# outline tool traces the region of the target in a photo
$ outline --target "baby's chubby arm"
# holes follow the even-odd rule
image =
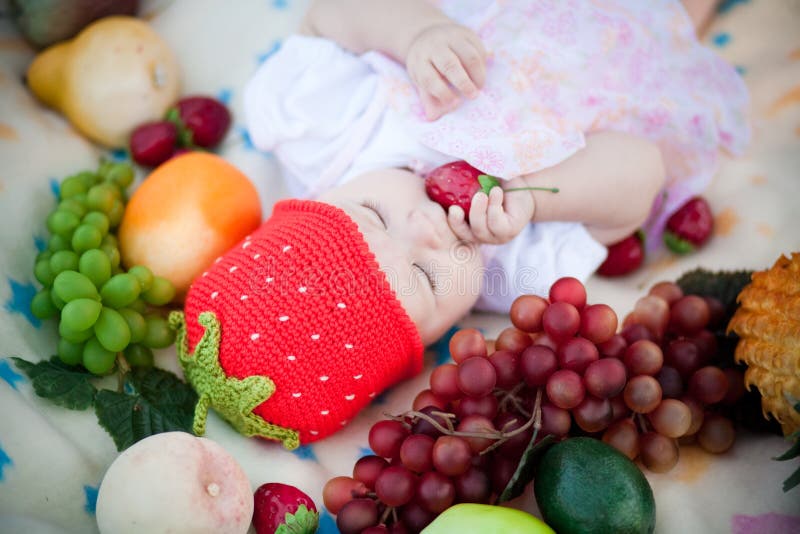
[[[434,120],[454,109],[460,102],[459,94],[469,98],[476,97],[485,80],[486,52],[478,36],[471,30],[455,22],[426,0],[314,0],[301,27],[304,32],[332,39],[343,47],[356,53],[378,50],[405,64],[410,78],[419,91],[421,102],[428,119]]]
[[[501,244],[513,239],[530,222],[559,221],[583,223],[595,239],[604,244],[611,244],[633,233],[646,219],[664,183],[665,173],[660,151],[655,144],[645,139],[628,134],[613,132],[599,132],[586,136],[586,147],[561,163],[545,170],[504,181],[501,188],[494,187],[488,195],[479,191],[473,198],[467,224],[462,208],[452,205],[448,212],[448,222],[456,235],[463,240],[485,244]],[[553,187],[558,188],[558,193],[541,190]],[[539,188],[535,190],[510,191],[521,188]]]
[[[651,211],[655,199],[662,189],[665,179],[665,170],[660,150],[656,144],[646,139],[629,134],[608,131],[586,135],[586,146],[562,163],[541,171],[523,176],[523,181],[530,186],[557,186],[560,191],[556,194],[539,191],[529,191],[534,198],[535,210],[532,222],[549,221],[573,221],[583,223],[595,239],[604,244],[614,243],[633,233],[644,223]]]

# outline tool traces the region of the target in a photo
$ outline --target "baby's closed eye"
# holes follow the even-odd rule
[[[434,292],[435,293],[437,287],[435,277],[432,273],[430,269],[424,267],[417,263],[413,263],[412,267],[419,272],[421,276],[425,277],[427,283]]]

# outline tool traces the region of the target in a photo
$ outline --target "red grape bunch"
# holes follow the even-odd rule
[[[618,315],[606,304],[587,304],[586,289],[579,280],[567,276],[554,282],[547,298],[527,294],[516,299],[510,310],[511,323],[492,344],[476,329],[461,329],[452,336],[449,346],[453,362],[437,366],[430,375],[429,388],[418,393],[409,412],[376,422],[369,431],[369,444],[374,454],[358,459],[351,475],[332,478],[322,491],[326,508],[337,516],[337,524],[342,533],[419,532],[446,508],[460,502],[495,503],[515,473],[527,445],[546,436],[589,435],[610,443],[633,459],[639,457],[650,470],[661,472],[671,469],[678,460],[678,438],[694,434],[702,446],[717,453],[727,449],[733,440],[727,420],[708,411],[713,404],[730,401],[743,378],[709,365],[715,349],[713,334],[705,330],[717,309],[717,304],[699,297],[684,296],[676,284],[658,284],[649,295],[639,300],[618,334]]]
[[[633,310],[625,319],[621,333],[616,338],[612,356],[622,359],[631,375],[623,393],[624,404],[634,415],[616,422],[605,432],[602,439],[616,447],[632,459],[639,457],[647,468],[656,472],[667,472],[679,461],[678,442],[696,442],[708,452],[719,453],[727,451],[733,444],[735,436],[733,423],[725,414],[725,409],[738,401],[745,392],[742,372],[734,367],[721,368],[716,365],[718,353],[717,339],[711,329],[717,327],[723,321],[725,313],[722,303],[716,298],[685,294],[676,283],[665,281],[653,285],[648,294],[638,300]]]
[[[454,504],[463,502],[488,503],[505,489],[537,427],[543,426],[541,420],[528,408],[510,392],[521,385],[517,373],[517,354],[509,350],[496,351],[489,358],[486,340],[476,329],[464,329],[454,335],[449,344],[456,363],[445,364],[434,370],[430,378],[430,388],[417,394],[409,413],[376,422],[370,430],[368,440],[374,454],[360,458],[353,468],[352,477],[341,476],[329,480],[322,493],[326,509],[337,515],[337,524],[342,533],[381,532],[419,532],[439,514]]]

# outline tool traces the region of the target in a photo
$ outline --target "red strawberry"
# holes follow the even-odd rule
[[[463,161],[455,161],[443,165],[432,170],[425,179],[426,192],[430,199],[441,205],[447,211],[452,204],[461,207],[468,218],[472,197],[484,187],[479,181],[482,175],[490,179],[494,179]],[[487,194],[489,190],[484,190]]]
[[[170,109],[167,114],[167,120],[174,121],[181,131],[181,141],[186,146],[197,146],[205,148],[211,148],[217,145],[223,138],[231,123],[231,116],[227,108],[219,101],[210,97],[201,96],[183,97],[178,101],[175,107]]]
[[[447,211],[451,205],[456,205],[464,209],[465,217],[468,223],[472,198],[478,191],[482,191],[488,195],[492,188],[500,185],[499,179],[481,172],[464,161],[455,161],[440,166],[434,169],[426,176],[425,183],[426,192],[430,199],[441,205]],[[505,191],[530,190],[543,190],[553,192],[558,192],[557,188],[549,188],[532,187],[509,189]]]
[[[685,254],[693,251],[704,244],[712,234],[714,221],[712,212],[708,202],[702,197],[698,196],[690,199],[670,217],[667,223],[667,229],[664,233],[664,242],[671,251],[677,254]]]
[[[140,125],[133,132],[130,139],[130,149],[132,158],[139,164],[152,167],[158,166],[172,156],[175,150],[178,137],[178,128],[170,121],[159,121]]]
[[[644,257],[643,237],[641,232],[637,232],[618,242],[608,246],[608,253],[607,257],[601,266],[597,270],[598,274],[609,277],[621,276],[629,273],[639,268],[643,261]]]
[[[273,534],[283,525],[281,532],[290,532],[296,534],[312,534],[317,531],[319,515],[312,499],[296,487],[280,483],[265,483],[254,492],[254,508],[253,523],[257,534]]]

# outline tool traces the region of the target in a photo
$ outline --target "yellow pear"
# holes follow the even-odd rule
[[[36,97],[45,104],[63,113],[79,131],[94,141],[109,147],[124,147],[133,129],[141,123],[161,119],[169,106],[176,101],[180,90],[180,70],[175,56],[167,45],[147,23],[134,17],[115,16],[101,19],[88,26],[74,38],[47,48],[34,59],[27,72],[28,85]]]

